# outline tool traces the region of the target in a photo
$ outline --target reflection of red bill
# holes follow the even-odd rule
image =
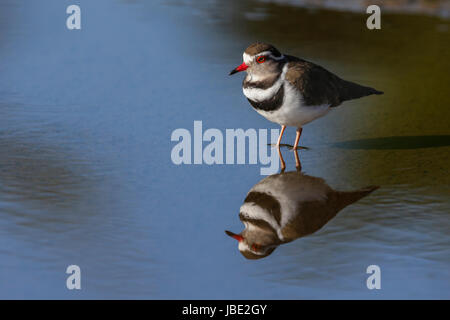
[[[229,236],[237,240],[239,241],[237,242],[241,242],[243,239],[243,237],[241,235],[235,234],[233,232],[226,230],[225,233]]]

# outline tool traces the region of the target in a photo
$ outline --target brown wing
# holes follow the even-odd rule
[[[330,189],[327,193],[326,198],[322,200],[310,201],[299,201],[296,213],[295,218],[284,227],[282,231],[284,237],[286,241],[291,241],[297,238],[305,236],[314,233],[319,230],[329,221],[336,216],[338,212],[347,206],[352,204],[363,198],[379,188],[378,186],[369,186],[360,190],[344,192],[336,191]]]
[[[383,93],[372,88],[359,85],[342,79],[322,67],[310,62],[291,56],[287,56],[289,64],[285,79],[300,90],[302,93],[305,105],[312,106],[328,104],[332,107],[338,106],[344,101],[354,99],[372,94],[379,94]]]

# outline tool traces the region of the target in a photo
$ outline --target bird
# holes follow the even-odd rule
[[[333,108],[337,107],[345,101],[355,99],[374,94],[379,95],[384,93],[370,87],[360,85],[340,78],[331,72],[316,64],[291,55],[283,54],[271,44],[260,42],[256,42],[247,47],[243,54],[243,63],[231,71],[229,75],[244,71],[248,72],[243,81],[243,92],[251,105],[258,113],[270,121],[282,126],[276,146],[280,147],[282,136],[287,126],[292,126],[297,128],[293,149],[297,149],[301,134],[304,126],[312,121],[325,115]]]
[[[224,232],[229,236],[237,240],[240,253],[247,259],[260,259],[268,256],[280,245],[314,233],[320,229],[339,212],[348,205],[352,204],[376,190],[380,186],[369,186],[355,191],[336,191],[327,184],[324,179],[307,175],[299,171],[291,171],[280,173],[266,177],[251,188],[246,197],[243,204],[240,208],[239,218],[245,227],[241,233],[237,234],[227,230]]]

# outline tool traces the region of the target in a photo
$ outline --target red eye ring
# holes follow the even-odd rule
[[[260,56],[255,60],[259,63],[261,63],[265,62],[266,59],[265,56]]]

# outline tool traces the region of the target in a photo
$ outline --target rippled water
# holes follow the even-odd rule
[[[82,9],[82,31],[68,31],[65,26],[67,2],[45,0],[37,2],[0,0],[0,249],[0,298],[450,298],[449,193],[448,159],[450,154],[448,20],[414,15],[383,15],[382,31],[365,30],[365,14],[302,9],[254,2],[210,3],[122,1],[78,1]],[[240,76],[228,77],[228,70],[241,63],[241,51],[255,39],[271,42],[284,51],[319,63],[343,77],[383,90],[386,94],[345,103],[327,116],[304,127],[301,144],[310,148],[299,153],[304,174],[322,178],[335,190],[353,190],[370,185],[380,185],[379,190],[344,209],[316,233],[282,246],[265,259],[254,261],[244,259],[224,230],[242,230],[238,212],[249,190],[262,179],[258,165],[174,165],[170,160],[172,131],[180,127],[193,131],[193,120],[203,120],[203,128],[278,128],[255,113],[242,95]],[[82,291],[66,290],[67,265],[78,264],[82,271]],[[381,266],[382,290],[366,289],[366,266],[374,264]],[[282,149],[289,171],[296,170],[293,152]],[[291,127],[283,137],[289,144],[294,140],[295,131]]]

